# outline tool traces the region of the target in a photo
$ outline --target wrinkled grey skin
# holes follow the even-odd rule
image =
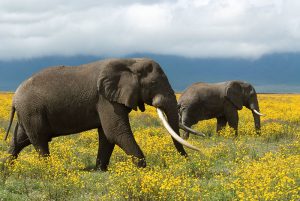
[[[134,161],[140,167],[146,167],[145,157],[135,140],[130,125],[128,115],[131,110],[145,110],[144,103],[162,109],[165,113],[169,123],[175,132],[179,133],[178,123],[177,103],[175,95],[170,85],[166,76],[158,63],[149,59],[109,59],[74,67],[61,66],[48,68],[34,75],[19,86],[13,98],[12,113],[11,118],[16,110],[18,119],[13,137],[8,151],[11,155],[11,158],[16,158],[22,149],[31,144],[33,145],[40,155],[45,156],[49,155],[49,148],[48,143],[54,137],[76,133],[96,128],[98,129],[99,139],[99,146],[96,164],[96,169],[106,170],[115,145],[119,146],[129,155],[134,156]],[[174,145],[179,153],[186,156],[183,146],[173,139]]]
[[[251,110],[255,109],[255,110],[259,111],[259,106],[255,90],[251,84],[241,81],[226,81],[228,82],[214,83],[195,83],[193,84],[185,90],[179,99],[178,104],[179,115],[181,123],[189,127],[195,124],[199,121],[208,119],[217,118],[217,133],[228,124],[235,130],[235,135],[238,136],[238,111],[244,106]],[[256,114],[252,111],[256,130],[258,134],[260,131],[260,116]],[[189,137],[189,133],[185,131],[183,138],[187,139]]]

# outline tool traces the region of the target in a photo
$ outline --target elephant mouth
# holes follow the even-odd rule
[[[181,138],[171,127],[166,119],[162,110],[158,108],[157,107],[157,111],[158,115],[162,122],[164,126],[168,131],[171,136],[178,142],[183,145],[191,149],[198,151],[200,151],[200,149],[195,146],[194,146],[190,144],[186,141]]]

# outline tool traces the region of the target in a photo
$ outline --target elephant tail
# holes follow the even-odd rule
[[[10,116],[9,125],[5,136],[4,141],[6,141],[11,127],[13,120],[15,112],[15,108],[13,105],[12,108]]]

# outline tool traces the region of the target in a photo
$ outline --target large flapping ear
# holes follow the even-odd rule
[[[244,95],[249,94],[247,95],[251,94],[249,95],[253,94],[256,94],[256,92],[253,86],[249,83],[242,81],[237,81],[240,83],[242,90],[243,88],[244,94]]]
[[[237,82],[234,81],[230,82],[229,82],[225,89],[225,97],[231,102],[240,110],[242,109],[243,105],[243,96],[242,89],[241,85]]]
[[[139,106],[143,103],[140,102],[140,87],[137,75],[132,72],[129,67],[136,62],[132,60],[111,60],[104,66],[102,68],[99,75],[97,84],[99,93],[103,95],[107,99],[110,101],[117,102],[133,109],[137,111],[137,106]]]
[[[250,90],[249,94],[251,95],[255,95],[256,93],[255,89],[254,88],[251,84],[249,84],[249,88]]]

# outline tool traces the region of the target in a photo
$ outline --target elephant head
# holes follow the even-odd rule
[[[244,106],[251,110],[253,115],[256,130],[259,134],[260,130],[260,116],[264,115],[259,112],[260,111],[256,92],[253,86],[250,84],[246,82],[240,81],[232,81],[228,82],[225,88],[225,92],[224,96],[239,110],[241,110],[243,106]]]
[[[179,139],[177,133],[179,133],[179,123],[177,109],[177,102],[175,94],[167,78],[159,64],[149,59],[129,59],[127,60],[110,60],[108,64],[101,70],[97,85],[99,93],[100,93],[110,101],[117,102],[126,106],[131,109],[136,110],[139,108],[143,112],[145,109],[144,103],[155,107],[159,110],[162,110],[166,115],[168,124],[170,125],[173,142],[176,148],[182,155],[187,155],[180,142],[187,146],[194,149],[196,148],[181,139]],[[160,117],[165,118],[161,114]],[[180,143],[176,142],[179,140]]]

